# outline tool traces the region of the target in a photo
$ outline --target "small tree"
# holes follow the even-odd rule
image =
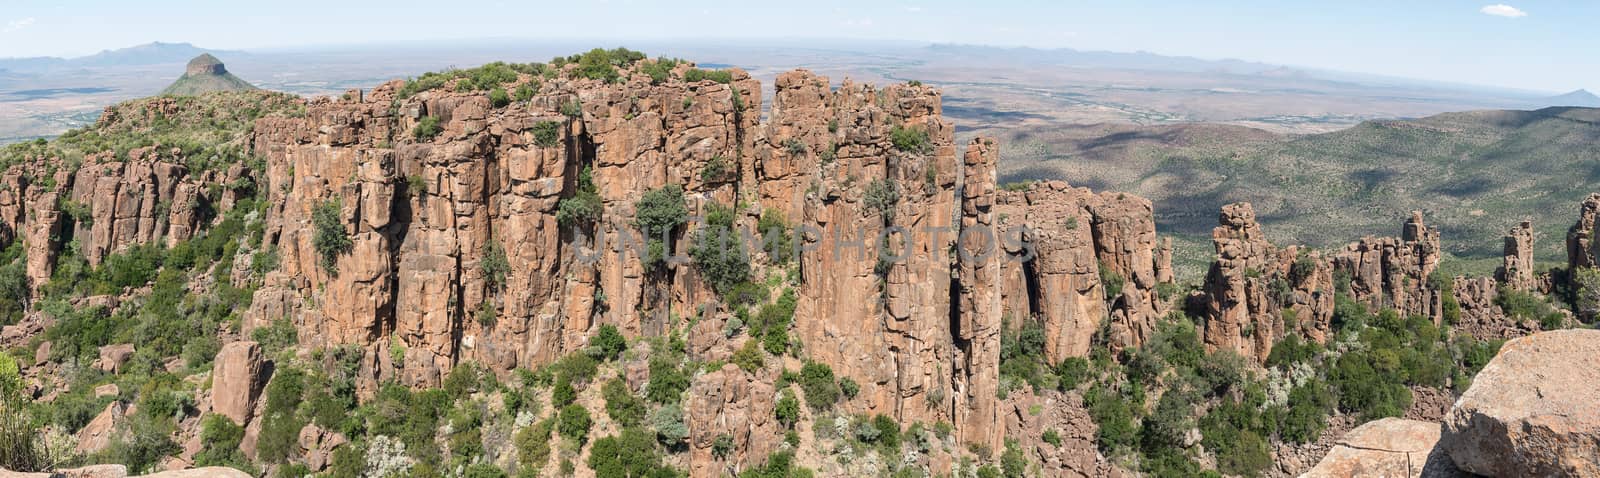
[[[671,184],[646,192],[635,204],[635,214],[634,224],[646,237],[651,251],[644,261],[648,266],[657,267],[662,266],[674,231],[688,222],[688,213],[683,196],[682,186]]]
[[[486,280],[492,291],[500,291],[504,288],[510,268],[504,249],[499,242],[491,239],[482,246],[482,258],[480,264]]]
[[[610,324],[602,324],[595,337],[590,343],[600,351],[600,358],[606,360],[612,360],[617,358],[621,353],[627,349],[626,340],[616,327]]]
[[[337,260],[338,256],[349,252],[353,246],[353,242],[349,237],[341,217],[342,207],[338,200],[328,200],[314,206],[312,219],[315,230],[313,244],[320,258],[320,263],[325,270],[331,274],[337,274]]]

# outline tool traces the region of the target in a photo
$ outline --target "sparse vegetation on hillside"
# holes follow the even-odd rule
[[[1238,200],[1253,203],[1264,230],[1274,242],[1336,248],[1365,235],[1394,235],[1411,210],[1428,210],[1427,222],[1440,230],[1450,273],[1490,274],[1499,263],[1501,237],[1517,218],[1531,215],[1539,238],[1535,257],[1540,261],[1564,261],[1564,236],[1577,214],[1577,204],[1595,188],[1591,164],[1600,160],[1589,139],[1600,132],[1600,109],[1551,108],[1537,111],[1486,111],[1444,114],[1415,120],[1369,122],[1338,132],[1290,137],[1247,128],[1222,125],[1058,127],[1009,131],[1002,134],[1001,180],[1058,179],[1100,190],[1127,191],[1153,200],[1159,228],[1179,233],[1175,261],[1181,274],[1198,279],[1210,257],[1209,234],[1221,205]]]

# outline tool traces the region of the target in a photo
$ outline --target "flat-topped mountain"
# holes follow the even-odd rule
[[[227,71],[224,64],[214,56],[208,53],[203,53],[188,62],[184,75],[162,91],[162,95],[190,96],[221,91],[246,91],[258,88],[233,75]]]

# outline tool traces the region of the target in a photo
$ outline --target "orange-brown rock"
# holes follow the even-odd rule
[[[684,418],[691,432],[689,440],[691,476],[715,476],[725,474],[730,470],[748,469],[759,464],[781,444],[783,436],[772,412],[776,395],[770,379],[749,374],[732,364],[725,364],[722,368],[697,377],[691,385],[684,406]],[[725,435],[733,438],[733,452],[722,459],[713,454],[713,445],[717,438]]]
[[[1596,249],[1595,234],[1597,225],[1600,225],[1600,193],[1592,193],[1581,203],[1578,221],[1568,231],[1566,240],[1568,263],[1568,270],[1575,270],[1582,267],[1595,267],[1600,264],[1596,259]]]
[[[1441,252],[1438,232],[1426,226],[1420,212],[1414,212],[1405,224],[1400,237],[1373,238],[1367,237],[1356,243],[1349,245],[1334,257],[1335,269],[1349,273],[1352,298],[1373,308],[1392,308],[1405,315],[1420,315],[1439,322],[1442,316],[1442,296],[1432,281],[1433,272],[1437,270]]]
[[[1444,422],[1440,445],[1461,470],[1487,476],[1600,476],[1600,409],[1594,406],[1597,397],[1595,383],[1600,382],[1600,330],[1562,330],[1535,334],[1506,342],[1497,355],[1475,376],[1471,387],[1457,401]]]
[[[92,156],[85,165],[77,170],[70,199],[86,209],[87,217],[78,218],[75,238],[80,242],[80,251],[91,265],[98,265],[105,256],[133,245],[148,243],[163,239],[169,244],[188,239],[196,229],[198,220],[195,210],[201,207],[200,187],[187,181],[188,173],[185,167],[172,161],[181,151],[163,152],[152,146],[129,151],[127,161],[115,161],[108,157]]]
[[[77,452],[81,454],[89,454],[99,452],[110,446],[118,429],[124,421],[124,408],[121,402],[114,401],[109,404],[95,417],[77,433]]]
[[[1504,257],[1502,265],[1497,269],[1495,277],[1499,282],[1519,290],[1532,290],[1539,284],[1535,275],[1535,266],[1533,254],[1533,247],[1534,235],[1530,221],[1523,221],[1517,226],[1512,228],[1504,238]]]
[[[1321,461],[1301,478],[1407,477],[1450,478],[1470,476],[1456,470],[1447,455],[1434,447],[1440,437],[1440,429],[1437,423],[1395,418],[1386,418],[1362,424],[1342,437]]]
[[[1046,331],[1046,350],[1049,361],[1088,354],[1092,339],[1104,319],[1111,319],[1111,348],[1138,347],[1153,329],[1155,320],[1169,308],[1155,286],[1170,278],[1170,254],[1159,253],[1149,201],[1120,193],[1094,193],[1085,188],[1073,188],[1062,182],[1035,183],[1025,191],[1000,194],[997,207],[1002,246],[1006,252],[1002,285],[1004,297],[1002,315],[1018,325],[1018,320],[1040,320]],[[1102,277],[1121,282],[1121,292],[1109,298]]]
[[[984,445],[992,449],[1002,449],[1004,436],[997,399],[999,385],[998,374],[994,373],[999,364],[1003,295],[1000,278],[1004,271],[1002,261],[1004,253],[996,227],[994,212],[996,189],[996,168],[999,157],[999,146],[993,139],[978,137],[968,143],[963,162],[961,222],[957,238],[959,273],[955,286],[957,298],[954,329],[957,353],[952,365],[954,374],[965,384],[953,398],[956,402],[953,424],[965,432],[964,442]]]
[[[263,368],[261,349],[256,342],[246,341],[230,342],[222,347],[216,356],[212,373],[211,409],[213,413],[217,413],[227,417],[237,424],[243,425],[249,422],[257,398],[262,390],[263,382],[262,378]]]
[[[1228,350],[1258,361],[1264,361],[1277,340],[1289,333],[1299,333],[1318,341],[1324,341],[1331,327],[1333,298],[1332,269],[1320,253],[1293,246],[1279,249],[1268,241],[1256,220],[1253,209],[1247,202],[1223,206],[1219,225],[1213,232],[1216,257],[1207,276],[1204,289],[1206,309],[1203,337],[1209,349]]]

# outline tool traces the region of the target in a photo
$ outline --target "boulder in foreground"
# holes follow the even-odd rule
[[[1346,434],[1313,469],[1301,476],[1305,478],[1406,477],[1449,478],[1465,476],[1452,466],[1448,457],[1435,447],[1441,433],[1438,423],[1394,418],[1386,418],[1366,423]]]
[[[1444,420],[1440,444],[1461,470],[1488,476],[1600,477],[1600,330],[1562,330],[1536,334],[1509,341],[1475,378],[1473,383]]]

